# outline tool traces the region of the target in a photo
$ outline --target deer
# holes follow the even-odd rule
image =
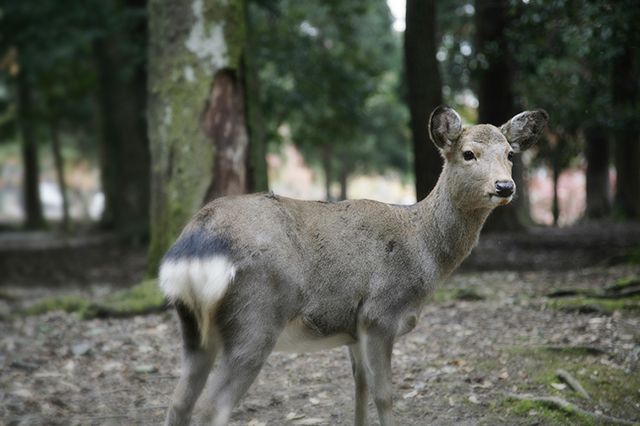
[[[350,200],[334,202],[296,200],[266,193],[220,197],[208,203],[196,213],[164,257],[159,270],[159,286],[177,311],[183,343],[181,372],[165,420],[166,425],[188,425],[197,399],[203,404],[203,424],[227,425],[233,409],[254,381],[272,351],[303,352],[347,346],[355,384],[355,425],[366,426],[368,402],[371,393],[381,426],[393,426],[391,357],[394,342],[416,326],[422,309],[432,291],[454,271],[477,244],[481,228],[492,210],[513,200],[516,188],[511,176],[513,155],[530,148],[540,137],[549,119],[545,110],[522,111],[500,127],[484,124],[463,127],[461,117],[454,109],[442,105],[432,112],[428,121],[429,135],[445,162],[436,185],[426,198],[412,205],[396,205],[367,200]]]

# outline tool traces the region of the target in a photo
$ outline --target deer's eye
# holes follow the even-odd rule
[[[513,157],[514,153],[513,152],[509,152],[508,155],[508,159],[511,163],[513,161]]]
[[[469,161],[473,160],[476,158],[475,154],[471,151],[465,151],[464,150],[463,155],[464,160]]]

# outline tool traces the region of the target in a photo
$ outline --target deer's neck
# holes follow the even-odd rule
[[[441,279],[446,278],[466,258],[477,243],[480,231],[491,209],[462,210],[455,205],[452,199],[452,194],[448,186],[445,172],[441,176],[432,192],[423,200],[416,205],[417,209],[418,231],[419,237],[427,251],[428,261],[435,263],[436,275]]]

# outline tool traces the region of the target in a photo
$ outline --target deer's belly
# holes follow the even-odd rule
[[[319,336],[306,326],[300,318],[296,318],[287,324],[277,340],[274,351],[281,352],[311,352],[324,350],[353,343],[355,341],[351,335],[344,333],[336,334],[329,336]]]

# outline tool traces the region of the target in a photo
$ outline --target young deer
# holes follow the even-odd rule
[[[460,117],[452,108],[439,107],[430,115],[429,134],[445,161],[439,180],[427,198],[411,206],[390,205],[368,200],[356,200],[333,203],[302,201],[264,194],[218,198],[205,206],[195,215],[163,260],[160,270],[159,285],[178,310],[184,344],[183,369],[166,418],[166,425],[187,425],[217,355],[221,358],[205,392],[205,424],[227,425],[232,409],[247,390],[272,351],[313,351],[347,344],[352,363],[355,386],[355,425],[367,425],[367,399],[371,391],[382,426],[392,425],[391,353],[395,339],[415,328],[423,304],[436,285],[449,275],[472,250],[487,216],[497,206],[510,203],[516,189],[511,177],[512,155],[535,144],[549,118],[544,110],[522,112],[499,128],[487,124],[463,128]]]

